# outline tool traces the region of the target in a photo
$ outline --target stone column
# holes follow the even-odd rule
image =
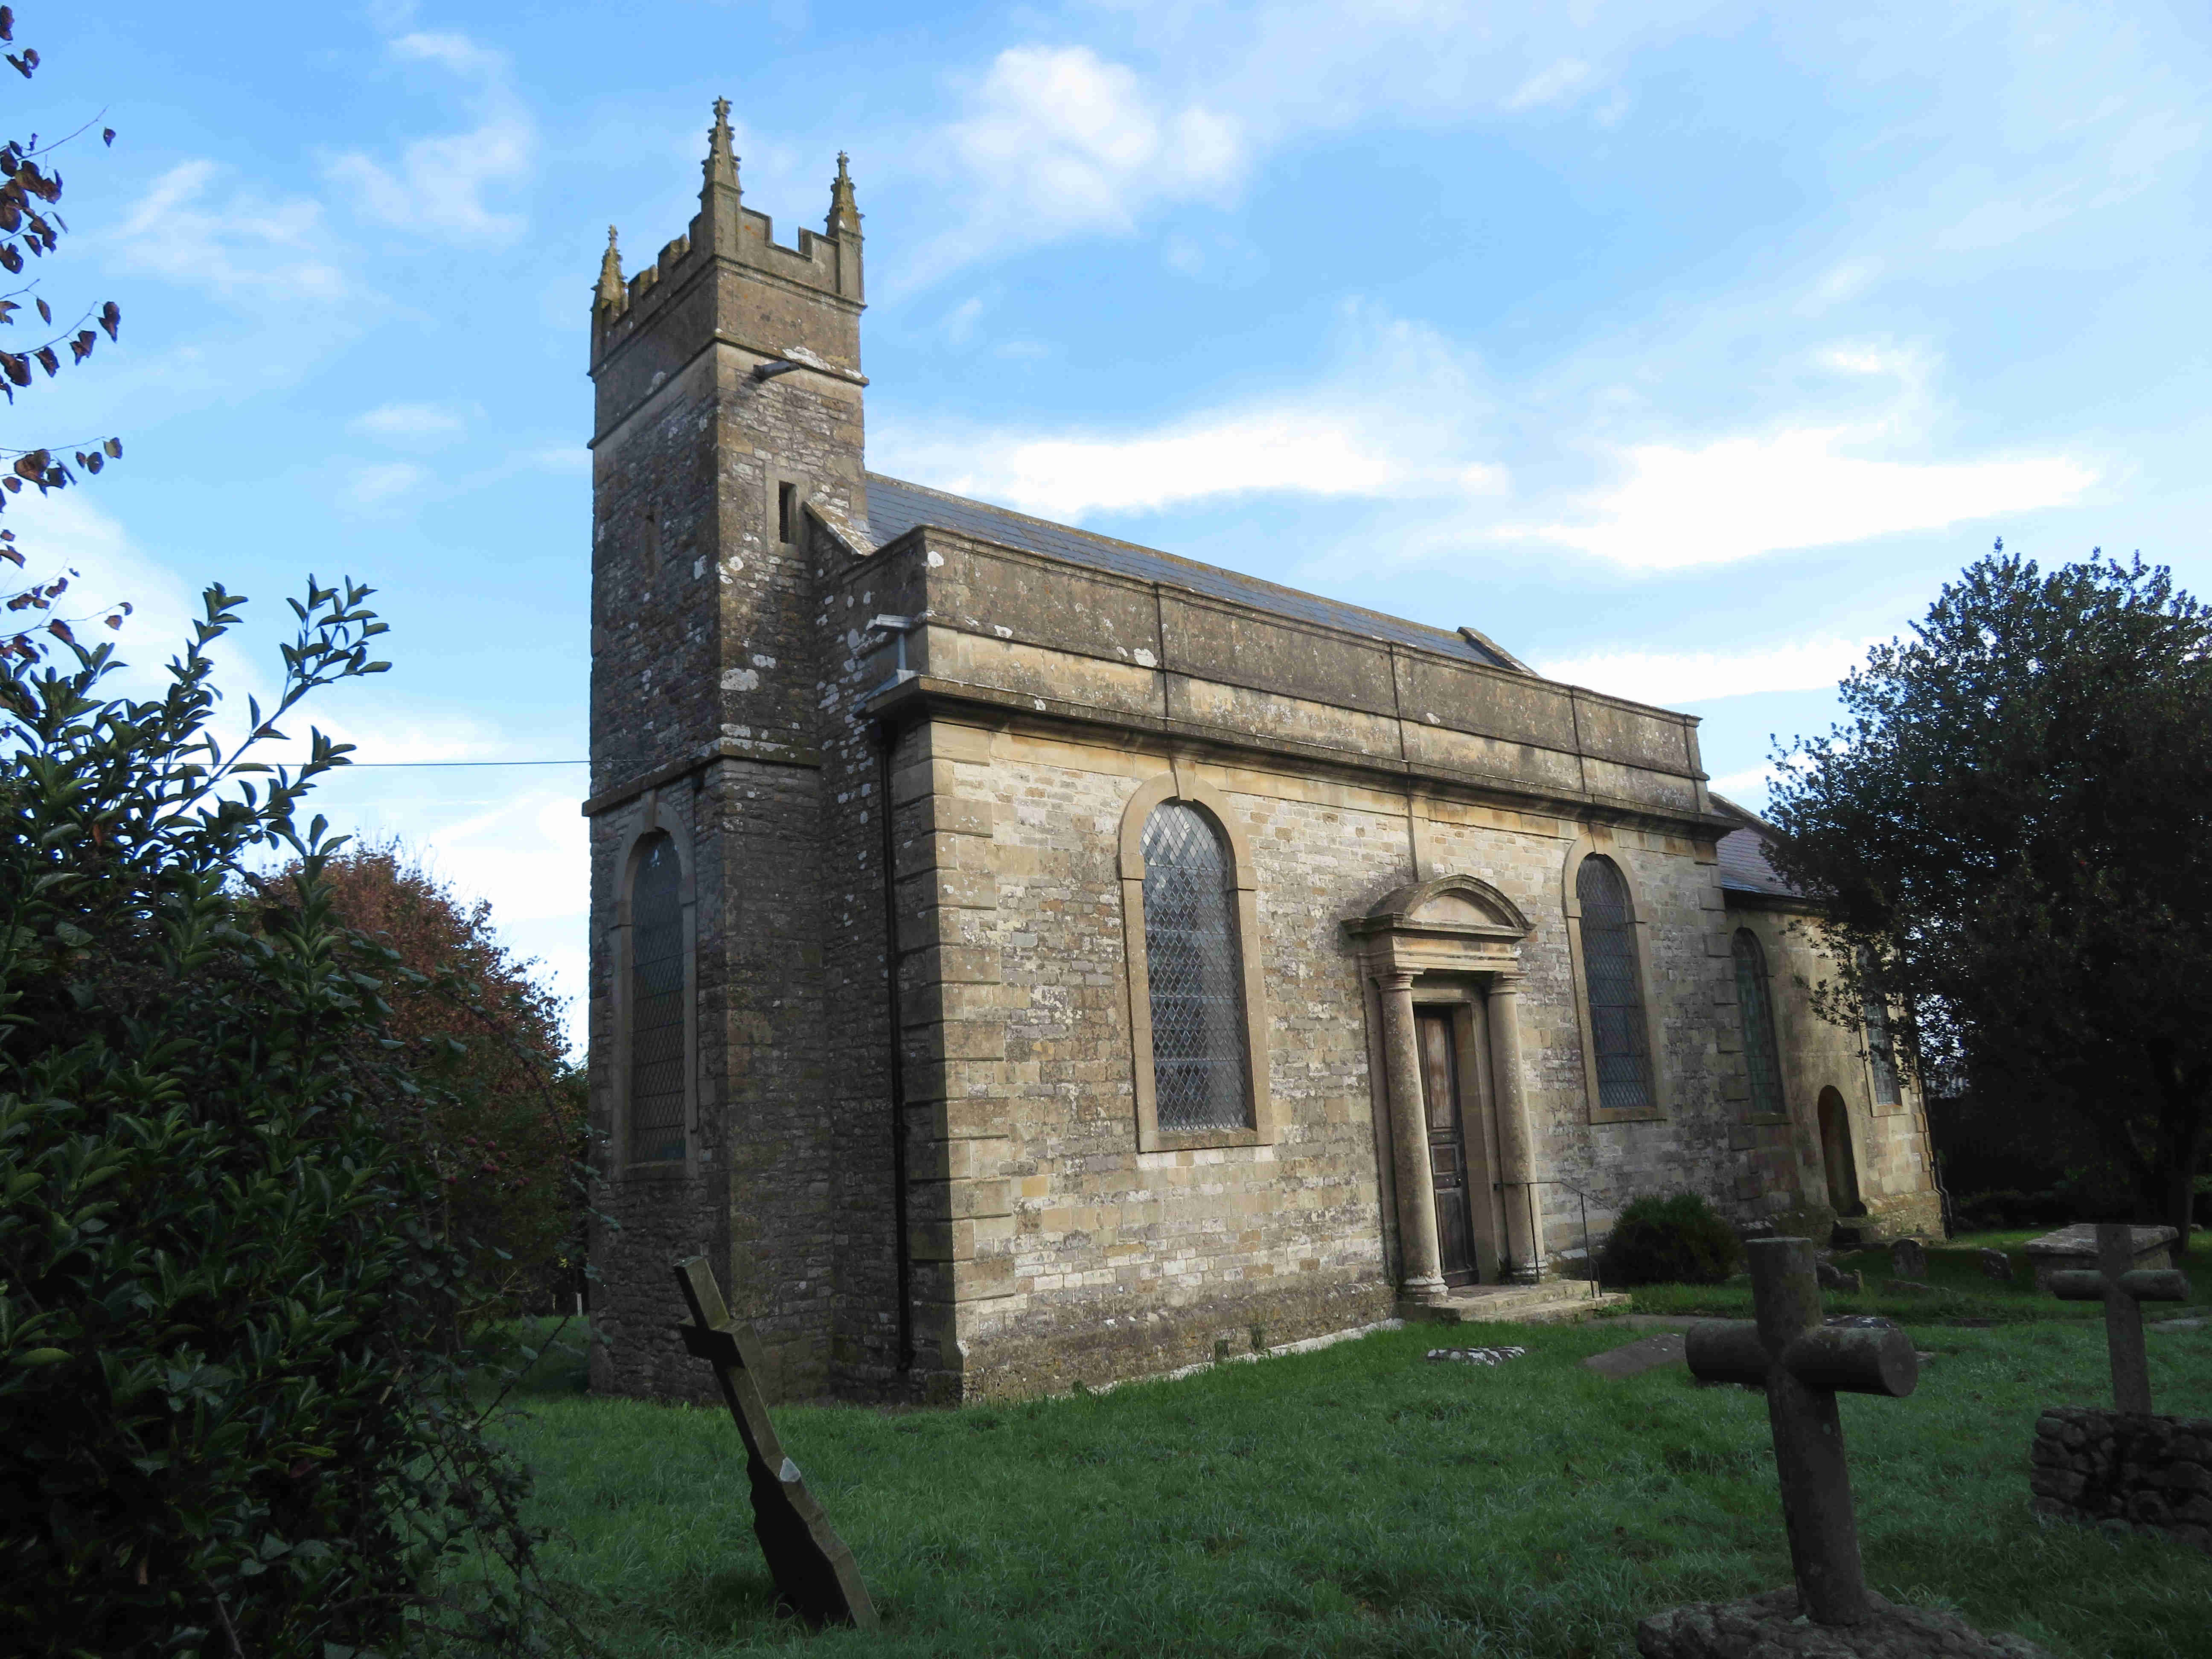
[[[1397,1190],[1403,1293],[1416,1300],[1440,1299],[1446,1291],[1440,1273],[1432,1170],[1430,1161],[1411,972],[1389,971],[1377,975],[1382,1008],[1389,1099]]]
[[[1541,1212],[1535,1189],[1530,1185],[1534,1175],[1534,1140],[1526,1104],[1517,1009],[1522,975],[1500,972],[1492,976],[1488,993],[1488,1024],[1498,1133],[1500,1196],[1507,1228],[1509,1275],[1515,1282],[1534,1283],[1540,1273],[1541,1242],[1531,1210]]]

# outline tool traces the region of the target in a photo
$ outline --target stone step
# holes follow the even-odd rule
[[[1402,1301],[1398,1307],[1399,1316],[1411,1323],[1459,1324],[1489,1322],[1553,1323],[1580,1322],[1604,1310],[1624,1307],[1632,1299],[1625,1292],[1592,1292],[1593,1286],[1583,1280],[1554,1280],[1534,1285],[1474,1285],[1453,1291],[1437,1302]]]

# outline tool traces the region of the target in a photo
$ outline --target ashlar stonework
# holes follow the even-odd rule
[[[690,228],[629,276],[611,239],[594,296],[591,1076],[611,1218],[596,1238],[600,1389],[696,1396],[668,1267],[702,1255],[759,1342],[766,1396],[956,1400],[1066,1389],[1357,1329],[1480,1284],[1583,1273],[1581,1197],[1596,1232],[1634,1195],[1692,1188],[1748,1225],[1930,1233],[1940,1228],[1920,1102],[1886,1085],[1864,1036],[1820,1024],[1798,984],[1826,971],[1799,925],[1808,913],[1760,854],[1762,825],[1707,791],[1694,719],[1544,679],[1477,631],[1432,629],[870,472],[864,456],[861,220],[841,159],[824,228],[786,245],[743,198],[726,123],[717,114]],[[1206,881],[1146,866],[1146,827],[1164,810],[1194,815]],[[677,896],[635,880],[675,856]]]

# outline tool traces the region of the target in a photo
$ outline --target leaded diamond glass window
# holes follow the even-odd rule
[[[1775,1020],[1765,958],[1760,942],[1749,929],[1739,929],[1734,938],[1733,954],[1753,1113],[1764,1115],[1780,1115],[1785,1110]]]
[[[629,1082],[629,1158],[635,1162],[681,1160],[685,1155],[685,1083],[684,951],[678,859],[673,842],[666,834],[655,834],[643,842],[633,869],[630,900],[630,984]]]
[[[1654,1102],[1646,1021],[1642,999],[1632,910],[1625,879],[1610,860],[1594,854],[1583,860],[1576,877],[1587,998],[1598,1073],[1600,1107],[1608,1110],[1650,1110]]]
[[[1878,1104],[1897,1104],[1901,1099],[1901,1089],[1887,1008],[1878,994],[1869,994],[1864,1000],[1863,1010],[1875,1102]]]
[[[1152,810],[1143,831],[1145,936],[1149,985],[1157,1126],[1164,1133],[1249,1128],[1252,1120],[1240,953],[1237,936],[1231,861],[1224,836],[1206,813],[1182,801],[1167,801]]]

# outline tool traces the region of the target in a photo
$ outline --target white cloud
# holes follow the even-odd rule
[[[1497,526],[1497,536],[1570,546],[1630,568],[1662,570],[1737,561],[1778,550],[1844,544],[2072,503],[2098,482],[2099,471],[2083,460],[2061,454],[1942,462],[1887,460],[1852,452],[1875,441],[1893,441],[1895,434],[1850,427],[1790,425],[1768,433],[1729,436],[1696,446],[1651,441],[1626,447],[1618,456],[1627,474],[1618,483],[1584,496],[1557,520]]]
[[[441,234],[457,240],[501,241],[519,234],[526,223],[520,214],[496,210],[487,195],[528,179],[538,140],[533,124],[513,87],[506,58],[453,33],[414,33],[393,40],[389,49],[402,62],[434,64],[477,84],[471,101],[479,122],[468,131],[416,140],[404,146],[396,165],[388,166],[356,149],[331,160],[325,172],[332,183],[351,192],[356,205],[366,216],[396,227]]]
[[[1223,198],[1243,177],[1248,156],[1237,122],[1196,100],[1167,100],[1127,65],[1107,60],[1088,46],[1054,47],[1024,46],[1000,52],[970,95],[969,112],[943,135],[952,157],[975,181],[972,221],[923,255],[923,266],[941,268],[974,256],[977,237],[1034,241],[1084,230],[1127,231],[1145,210],[1158,204]]]
[[[410,462],[395,462],[359,466],[352,469],[343,486],[343,499],[356,508],[375,508],[422,489],[433,477],[427,468]]]
[[[348,288],[319,204],[304,198],[274,200],[230,182],[233,171],[209,160],[193,160],[171,167],[128,210],[119,227],[100,240],[117,249],[125,266],[227,298],[283,296],[293,300],[331,301],[343,296]]]
[[[1590,78],[1590,65],[1579,59],[1565,58],[1529,76],[1505,99],[1504,107],[1515,112],[1570,100]]]
[[[1315,387],[1281,398],[1209,411],[1136,432],[945,434],[939,423],[915,434],[893,420],[879,427],[874,447],[886,469],[954,491],[1066,520],[1099,512],[1146,512],[1209,499],[1268,493],[1328,497],[1438,496],[1466,500],[1504,492],[1508,474],[1480,453],[1479,410],[1469,371],[1449,344],[1425,327],[1348,307],[1339,353],[1346,365]]]
[[[348,423],[350,431],[395,445],[408,447],[435,447],[459,437],[465,428],[468,416],[459,410],[434,404],[393,403],[366,412]]]
[[[1837,685],[1851,668],[1863,663],[1877,638],[1814,637],[1770,647],[1735,651],[1675,653],[1620,650],[1550,659],[1535,665],[1547,678],[1662,707],[1745,695],[1825,689]]]

